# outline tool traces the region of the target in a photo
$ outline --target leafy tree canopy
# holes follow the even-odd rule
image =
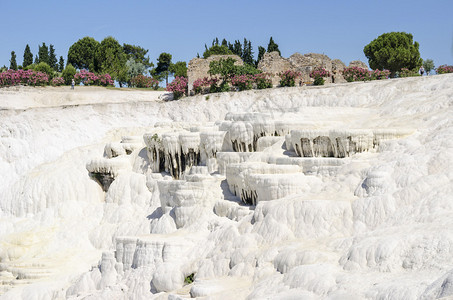
[[[64,70],[62,72],[62,77],[64,78],[65,82],[65,84],[69,85],[74,77],[74,76],[76,73],[76,69],[70,64],[68,64]]]
[[[139,46],[127,44],[123,44],[123,50],[126,55],[128,60],[131,58],[135,60],[136,62],[140,62],[142,64],[146,67],[153,67],[153,63],[151,62],[150,61],[149,56],[146,56],[149,50],[143,48]]]
[[[128,81],[127,77],[126,60],[126,56],[124,52],[123,53],[123,48],[115,38],[110,36],[103,39],[97,48],[96,57],[96,62],[99,67],[99,72],[111,74],[110,75],[113,79],[118,81],[121,86]]]
[[[175,77],[186,77],[187,79],[187,67],[186,62],[180,61],[179,61],[174,64],[171,64],[170,68],[169,69],[170,73],[174,74]]]
[[[203,56],[205,59],[212,55],[230,55],[234,53],[226,46],[222,45],[214,44],[215,45],[211,46],[208,50],[206,46],[206,48],[205,53],[204,51]]]
[[[93,72],[98,71],[99,67],[97,66],[96,57],[97,49],[101,44],[93,38],[88,36],[80,39],[69,48],[68,55],[67,63],[70,64],[77,69],[86,69]]]
[[[392,32],[388,33],[384,33],[364,47],[364,55],[368,58],[369,64],[372,69],[379,69],[381,70],[386,69],[391,71],[392,76],[394,76],[396,72],[404,68],[411,70],[418,68],[422,65],[422,60],[420,57],[418,42],[414,42],[412,34],[401,32]]]

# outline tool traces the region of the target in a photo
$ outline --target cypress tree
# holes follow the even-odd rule
[[[61,72],[64,70],[64,60],[63,56],[60,56],[59,62],[58,71]]]
[[[50,65],[49,58],[49,51],[47,46],[44,42],[42,45],[43,46],[39,46],[38,57],[38,63],[43,62],[48,63],[46,64]]]
[[[39,60],[38,55],[36,55],[34,61],[34,63],[35,65],[39,63]]]
[[[272,37],[270,37],[270,40],[268,45],[267,52],[270,52],[277,51],[281,57],[281,53],[278,47],[278,44],[275,43]]]
[[[31,52],[29,45],[27,44],[24,51],[23,60],[23,65],[22,63],[23,68],[24,68],[32,64],[33,64],[33,54]]]
[[[17,68],[16,55],[14,51],[11,52],[10,68],[10,69],[15,70],[17,70]]]
[[[257,59],[255,63],[256,66],[258,66],[259,61],[260,61],[266,52],[266,49],[264,47],[260,46],[258,48],[258,55]]]
[[[51,44],[50,43],[49,52],[49,63],[50,67],[56,71],[58,71],[57,58],[56,58],[54,46]]]

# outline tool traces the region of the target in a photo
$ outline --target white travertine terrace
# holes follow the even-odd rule
[[[168,102],[147,101],[82,104],[64,108],[49,107],[0,110],[0,281],[0,299],[181,299],[193,297],[212,299],[446,299],[453,297],[453,219],[453,151],[453,74],[319,87],[285,88],[214,94],[207,101],[204,95]],[[109,181],[109,186],[100,186],[100,178]]]

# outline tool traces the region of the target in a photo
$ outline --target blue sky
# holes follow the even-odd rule
[[[246,0],[218,1],[189,1],[185,0],[161,1],[130,0],[124,1],[80,0],[76,1],[58,0],[41,1],[31,0],[0,0],[0,66],[9,66],[11,50],[16,52],[18,64],[22,64],[24,48],[28,43],[34,56],[38,53],[38,44],[54,45],[57,56],[63,56],[66,62],[68,48],[79,39],[85,36],[93,37],[99,41],[108,36],[113,36],[121,43],[135,44],[150,50],[149,55],[154,64],[161,51],[173,54],[173,61],[189,61],[199,53],[203,54],[205,42],[209,46],[215,37],[233,42],[236,38],[242,42],[244,37],[251,41],[256,56],[260,45],[266,47],[271,35],[285,58],[295,53],[324,53],[333,59],[338,58],[347,64],[353,60],[367,61],[363,53],[363,47],[382,33],[394,31],[410,32],[420,44],[421,58],[432,58],[436,66],[443,64],[453,65],[453,0],[420,1],[416,0],[343,0],[307,1],[303,0],[257,1]]]

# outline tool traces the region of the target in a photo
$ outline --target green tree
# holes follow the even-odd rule
[[[207,58],[212,55],[230,55],[234,53],[232,51],[228,49],[228,47],[221,45],[213,45],[203,53],[203,57],[206,58]]]
[[[278,44],[275,43],[272,37],[270,37],[270,40],[267,48],[267,52],[270,52],[277,51],[281,57],[281,53],[279,49]]]
[[[85,37],[80,39],[69,48],[67,62],[77,69],[85,69],[89,70],[93,72],[98,72],[99,68],[98,64],[96,60],[96,54],[100,43],[91,37]]]
[[[387,69],[391,72],[391,76],[394,77],[396,72],[404,68],[411,70],[419,68],[422,64],[422,59],[420,58],[419,47],[419,43],[413,40],[412,34],[401,32],[391,32],[389,33],[384,33],[364,47],[364,53],[369,62],[369,66],[373,69],[381,69],[379,70]]]
[[[75,73],[76,75],[76,69],[70,64],[68,64],[62,72],[62,76],[64,79],[66,85],[67,85],[71,84],[72,78],[73,80]]]
[[[46,44],[43,41],[43,43],[40,47],[39,45],[38,58],[38,63],[44,62],[45,63],[48,65],[50,65],[49,60],[49,50]]]
[[[255,65],[258,66],[259,61],[260,61],[266,52],[266,49],[264,47],[260,46],[258,48],[258,56],[256,62],[255,60]]]
[[[430,72],[435,69],[435,67],[434,63],[432,59],[427,59],[423,61],[423,66],[427,74],[428,76]]]
[[[24,51],[23,60],[23,68],[27,67],[29,65],[33,64],[33,54],[31,52],[29,45],[27,44]]]
[[[153,63],[151,62],[150,61],[149,56],[146,56],[149,50],[143,48],[139,46],[127,44],[123,44],[123,50],[126,55],[128,60],[131,58],[135,60],[137,62],[139,62],[145,66],[146,68],[153,67]]]
[[[129,87],[130,85],[130,80],[134,77],[141,75],[146,72],[146,66],[140,62],[139,61],[135,61],[132,57],[128,59],[126,63],[127,75],[127,83]]]
[[[54,46],[51,44],[50,43],[49,50],[49,63],[50,67],[54,69],[56,71],[58,71],[57,58],[55,52]]]
[[[10,65],[10,69],[15,70],[17,70],[17,68],[16,55],[14,51],[12,51],[11,54]]]
[[[97,50],[96,55],[96,60],[99,67],[100,65],[100,72],[107,73],[115,80],[119,81],[120,87],[127,82],[126,54],[124,53],[123,48],[118,42],[115,38],[110,36],[103,39],[100,44]]]
[[[171,64],[169,70],[175,77],[186,77],[187,79],[187,67],[186,62],[180,61],[179,61],[174,64]]]
[[[39,63],[39,60],[38,55],[36,55],[34,61],[33,65],[34,64],[35,65]]]
[[[166,85],[168,85],[168,77],[170,73],[169,69],[172,63],[171,64],[172,55],[168,53],[162,52],[159,56],[157,60],[157,66],[155,70],[155,74],[161,79],[165,78],[166,81]]]
[[[61,72],[64,70],[64,60],[63,56],[60,56],[58,67],[58,71]]]

